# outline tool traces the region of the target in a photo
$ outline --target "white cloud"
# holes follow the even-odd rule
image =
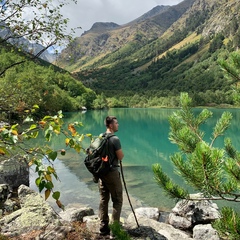
[[[79,36],[85,31],[89,30],[95,22],[112,22],[116,23],[120,25],[127,23],[139,17],[153,8],[158,5],[176,5],[184,0],[171,0],[173,1],[165,0],[90,0],[78,0],[77,5],[72,3],[64,7],[63,12],[64,10],[63,16],[70,19],[69,26],[72,28],[79,27],[83,28],[77,32],[77,36]]]

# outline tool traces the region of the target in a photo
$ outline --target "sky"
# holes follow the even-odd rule
[[[112,22],[116,23],[120,25],[127,23],[134,20],[158,5],[176,5],[184,0],[78,0],[76,5],[72,3],[64,7],[63,12],[64,17],[69,18],[69,28],[81,27],[81,29],[76,32],[77,37],[81,35],[85,31],[89,30],[95,22]]]

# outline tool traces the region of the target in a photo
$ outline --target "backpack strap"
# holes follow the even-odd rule
[[[104,133],[103,136],[104,136],[108,139],[105,140],[107,140],[106,145],[106,153],[109,157],[109,138],[113,137],[111,136],[116,136],[114,134],[110,133]],[[111,167],[112,164],[112,159],[109,158],[109,163]]]

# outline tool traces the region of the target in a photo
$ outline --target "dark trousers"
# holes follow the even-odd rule
[[[99,206],[99,216],[101,224],[101,227],[106,226],[108,226],[109,221],[108,210],[108,205],[111,195],[112,204],[113,202],[112,217],[111,222],[120,221],[120,217],[123,201],[123,191],[121,179],[120,174],[118,170],[115,170],[110,172],[106,175],[102,177],[99,180],[100,203]]]

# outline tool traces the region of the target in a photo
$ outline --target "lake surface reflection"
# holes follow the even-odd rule
[[[184,184],[181,178],[174,174],[173,167],[169,159],[170,155],[177,151],[177,147],[168,141],[169,127],[168,118],[176,109],[112,109],[100,111],[91,111],[65,114],[64,119],[66,124],[71,122],[80,121],[85,125],[78,130],[83,133],[91,133],[96,136],[105,131],[105,127],[103,123],[104,119],[107,115],[114,115],[118,118],[119,124],[119,130],[116,134],[120,138],[125,156],[123,160],[123,165],[124,175],[129,193],[133,202],[133,207],[146,206],[158,207],[162,210],[167,211],[171,209],[175,204],[174,200],[168,198],[162,190],[153,179],[152,164],[156,163],[160,163],[167,174],[173,178],[178,184]],[[61,191],[61,201],[66,205],[73,203],[78,203],[87,204],[97,211],[99,200],[98,188],[96,184],[92,182],[91,174],[87,170],[83,164],[84,154],[78,154],[72,151],[63,156],[59,157],[55,164],[55,167],[60,178],[60,181],[54,183],[56,189]],[[240,145],[239,141],[240,125],[239,126],[240,113],[240,109],[211,109],[213,116],[202,128],[206,133],[206,140],[210,139],[212,130],[223,111],[229,111],[233,114],[233,118],[230,128],[226,131],[226,136],[230,137],[235,147],[239,150]],[[60,149],[64,147],[64,139],[58,138],[53,141],[52,147],[56,149]],[[36,189],[34,181],[36,175],[32,172],[30,184],[31,188]],[[126,213],[130,211],[129,205],[125,196],[124,210]],[[215,146],[223,146],[223,138],[217,141]],[[232,202],[232,206],[237,209],[237,205]],[[217,202],[220,207],[224,202]],[[196,113],[202,110],[195,109]]]

